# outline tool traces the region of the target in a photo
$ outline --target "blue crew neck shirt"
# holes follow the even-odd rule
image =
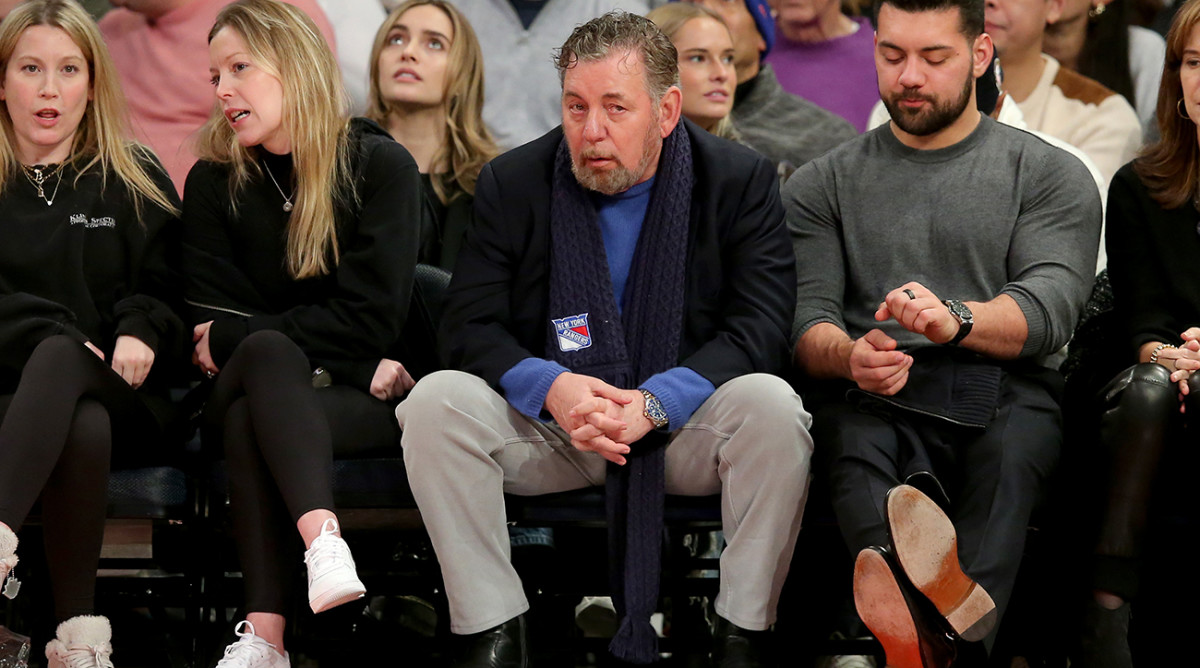
[[[654,177],[615,195],[592,193],[590,197],[596,211],[617,308],[623,312],[626,286],[655,181]],[[659,399],[669,418],[667,428],[673,430],[683,425],[695,411],[715,390],[715,385],[688,367],[674,367],[653,376],[640,386]],[[521,413],[533,419],[548,420],[543,410],[547,393],[557,376],[570,370],[555,362],[531,356],[515,365],[501,377],[500,384],[509,403]]]

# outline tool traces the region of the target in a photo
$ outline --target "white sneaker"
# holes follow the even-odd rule
[[[255,630],[253,624],[247,620],[242,620],[235,628],[235,632],[239,639],[225,649],[223,658],[217,663],[215,668],[290,668],[291,664],[287,653],[280,654],[276,646],[255,635]]]
[[[14,532],[5,526],[0,526],[0,589],[2,589],[9,573],[18,564],[18,559],[15,553],[18,546],[18,539]]]
[[[114,668],[111,658],[112,654],[111,639],[112,634],[109,620],[101,616],[77,616],[62,622],[58,627],[55,639],[48,643],[45,652],[49,668]]]
[[[314,613],[319,613],[364,596],[366,590],[356,573],[355,564],[347,544],[337,533],[338,527],[336,519],[330,518],[324,522],[320,535],[314,539],[305,554],[308,576],[308,587],[310,606]]]

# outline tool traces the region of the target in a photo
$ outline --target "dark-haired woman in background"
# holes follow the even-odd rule
[[[1138,593],[1139,558],[1154,488],[1171,469],[1193,471],[1200,422],[1200,350],[1200,234],[1197,229],[1200,172],[1200,0],[1189,0],[1177,15],[1167,38],[1167,52],[1157,107],[1158,140],[1117,172],[1109,188],[1106,241],[1118,340],[1124,345],[1110,354],[1132,366],[1119,373],[1099,394],[1100,438],[1110,459],[1105,510],[1095,551],[1095,566],[1081,652],[1072,666],[1132,666],[1128,640],[1131,601]],[[1162,467],[1164,458],[1189,457],[1183,466]]]
[[[1043,50],[1065,67],[1076,71],[1097,81],[1125,97],[1135,109],[1147,139],[1154,139],[1157,133],[1155,115],[1159,83],[1165,51],[1164,40],[1152,30],[1131,24],[1134,8],[1132,0],[1065,0],[1060,20],[1046,26]]]

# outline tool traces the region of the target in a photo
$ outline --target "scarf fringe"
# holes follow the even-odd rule
[[[626,615],[611,642],[609,646],[610,653],[618,659],[635,664],[643,665],[657,662],[660,658],[658,650],[658,639],[657,634],[647,618],[636,622],[630,615]]]

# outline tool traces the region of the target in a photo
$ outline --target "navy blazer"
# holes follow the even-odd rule
[[[796,290],[794,253],[784,219],[776,172],[770,162],[752,150],[714,136],[683,119],[691,142],[695,179],[691,206],[683,320],[679,362],[718,386],[747,372],[780,372],[791,359],[789,342]],[[560,127],[529,143],[497,157],[482,169],[475,190],[475,221],[467,233],[447,296],[442,318],[442,354],[449,367],[478,375],[499,392],[501,376],[524,358],[545,356],[548,323],[551,185],[555,153],[564,135]]]

